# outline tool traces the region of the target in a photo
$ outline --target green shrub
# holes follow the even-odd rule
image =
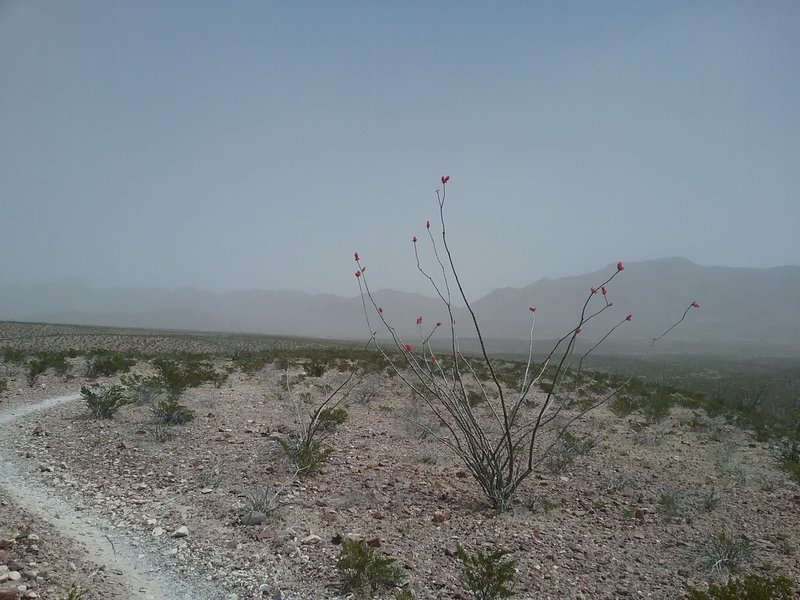
[[[470,554],[462,547],[458,545],[457,554],[462,563],[462,573],[461,578],[466,587],[471,591],[478,600],[494,600],[500,598],[509,598],[514,596],[513,583],[515,576],[515,561],[504,559],[511,552],[504,550],[498,550],[485,554],[480,551]]]
[[[795,587],[792,580],[784,576],[762,576],[750,574],[740,579],[731,578],[725,585],[712,583],[707,591],[703,591],[692,588],[688,591],[688,600],[793,600],[795,596]]]
[[[317,473],[330,456],[332,449],[321,445],[316,439],[312,438],[303,437],[301,438],[291,438],[287,440],[277,440],[288,460],[296,467],[298,471],[307,474],[313,474]]]
[[[84,386],[81,387],[80,392],[93,418],[109,419],[113,418],[114,414],[124,405],[130,403],[124,394],[123,388],[117,384],[107,388],[91,388]]]
[[[66,360],[69,354],[66,352],[57,353],[53,352],[41,352],[31,359],[28,365],[28,370],[26,374],[26,379],[29,386],[33,387],[39,375],[43,373],[49,369],[53,369],[57,374],[63,377],[67,375],[70,369],[70,365]]]
[[[394,559],[383,556],[374,549],[358,541],[343,539],[339,558],[336,564],[337,570],[345,588],[349,591],[357,593],[371,593],[383,587],[391,587],[399,584],[404,572],[398,567],[394,566]]]
[[[557,442],[552,446],[547,457],[544,462],[546,468],[553,474],[560,474],[570,465],[575,461],[577,457],[588,454],[594,446],[595,442],[590,436],[578,436],[566,430]]]
[[[317,418],[318,422],[318,426],[321,431],[327,432],[334,431],[337,427],[345,422],[347,418],[347,409],[335,407],[336,408],[326,408],[322,410]],[[314,416],[313,413],[310,415],[313,420]]]
[[[4,362],[8,363],[12,363],[16,364],[21,365],[25,363],[27,359],[27,355],[24,351],[14,348],[10,346],[5,346],[0,350],[0,354],[2,354]]]
[[[745,537],[738,537],[726,532],[721,532],[714,535],[705,544],[703,549],[704,555],[700,561],[713,572],[722,573],[732,573],[737,571],[741,568],[742,564],[753,552],[753,543]]]
[[[92,378],[100,376],[112,376],[120,372],[127,373],[136,362],[134,358],[117,353],[100,352],[94,355],[87,364],[86,376]]]
[[[153,414],[158,422],[167,425],[173,425],[184,424],[194,419],[194,412],[186,406],[180,403],[176,397],[172,396],[168,397],[158,402],[152,409]]]
[[[122,376],[121,381],[122,385],[126,388],[129,399],[134,403],[138,405],[144,405],[151,404],[164,394],[162,386],[162,380],[158,377],[145,377],[135,374],[127,374]]]
[[[0,393],[5,393],[8,389],[8,380],[5,378],[0,378]]]
[[[622,393],[612,399],[609,404],[609,408],[617,417],[626,417],[633,413],[638,408],[638,404],[632,395],[626,393]]]
[[[208,361],[201,361],[191,358],[180,361],[164,358],[157,358],[151,362],[158,368],[163,385],[168,394],[177,398],[188,388],[197,387],[207,382],[214,382],[221,376]]]
[[[303,367],[306,373],[310,377],[319,377],[323,376],[327,369],[327,365],[323,362],[319,360],[313,360],[309,362],[304,364]]]

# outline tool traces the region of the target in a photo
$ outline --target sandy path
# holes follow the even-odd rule
[[[79,512],[16,465],[13,459],[13,451],[6,446],[3,433],[13,421],[23,418],[29,414],[80,399],[80,394],[73,394],[0,410],[0,488],[13,500],[38,518],[48,522],[63,535],[85,546],[92,559],[118,575],[124,580],[130,598],[161,600],[165,599],[204,600],[225,597],[219,592],[207,589],[201,582],[195,581],[190,585],[182,581],[176,573],[167,572],[155,553],[141,546],[136,547],[123,537],[104,520],[85,511]]]

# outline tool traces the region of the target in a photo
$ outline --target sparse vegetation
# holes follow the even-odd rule
[[[29,361],[26,376],[27,383],[31,388],[36,382],[38,376],[50,369],[54,370],[57,375],[64,377],[69,373],[71,367],[67,360],[68,357],[74,357],[74,352],[69,351],[63,352],[39,352]]]
[[[478,600],[495,600],[514,596],[513,585],[515,574],[515,560],[505,559],[511,553],[506,550],[497,550],[487,553],[478,550],[473,553],[469,553],[461,546],[457,547],[457,556],[462,562],[462,571],[461,578],[465,585]]]
[[[361,542],[344,538],[341,542],[341,550],[336,565],[340,578],[346,590],[359,594],[368,595],[382,588],[388,588],[396,586],[402,581],[403,571],[394,565],[395,559],[383,555],[374,549]]]
[[[740,570],[743,564],[753,553],[754,545],[750,540],[742,536],[736,536],[727,532],[719,532],[712,535],[703,546],[703,555],[700,559],[701,565],[709,569],[711,573],[720,574],[736,573]]]
[[[135,358],[120,353],[100,352],[90,358],[87,364],[86,376],[90,378],[94,378],[102,376],[110,377],[119,373],[127,373],[136,362]]]
[[[361,597],[420,598],[444,593],[480,598],[464,579],[458,583],[461,566],[451,542],[489,554],[523,523],[531,525],[544,551],[535,556],[512,543],[517,570],[509,588],[521,597],[559,596],[558,581],[537,576],[555,569],[593,594],[611,596],[618,589],[656,589],[665,597],[683,597],[686,578],[696,586],[698,572],[716,581],[696,598],[759,598],[760,589],[743,574],[755,567],[762,574],[789,573],[796,558],[794,484],[776,467],[793,458],[792,415],[747,422],[751,416],[734,407],[722,407],[693,391],[673,389],[666,378],[654,384],[634,378],[621,395],[634,407],[627,419],[616,419],[604,409],[590,422],[568,427],[559,439],[558,433],[571,418],[628,378],[589,370],[567,372],[555,392],[563,407],[539,441],[554,444],[535,477],[520,489],[519,507],[505,515],[487,519],[469,472],[438,445],[446,426],[418,395],[413,410],[404,405],[415,395],[382,374],[353,387],[352,402],[325,407],[317,417],[324,456],[315,480],[301,480],[275,496],[285,463],[276,441],[294,442],[331,392],[323,386],[346,378],[348,370],[365,373],[356,360],[360,351],[328,361],[324,379],[314,379],[305,368],[319,353],[295,348],[264,352],[288,358],[291,399],[276,388],[279,373],[270,361],[255,380],[237,376],[223,395],[209,389],[184,389],[181,399],[197,411],[198,425],[181,430],[147,418],[152,408],[168,396],[158,369],[146,358],[121,378],[130,407],[117,411],[115,424],[70,419],[68,433],[43,420],[42,427],[7,432],[45,468],[85,473],[89,492],[114,480],[122,499],[135,499],[142,513],[164,524],[164,515],[143,486],[179,491],[175,507],[218,519],[232,545],[218,550],[226,566],[255,551],[316,560],[327,540],[347,532],[371,542],[378,557],[390,552],[415,580],[401,591],[390,585],[358,584]],[[635,536],[640,564],[620,577],[612,565],[593,563],[589,573],[574,569],[575,558],[597,552],[602,543],[618,558],[622,540]],[[487,376],[471,359],[475,373],[465,373],[469,404],[479,418],[489,415],[499,400],[492,389],[478,399]],[[233,370],[230,348],[222,353],[162,353],[157,357],[177,364],[206,363],[219,373]],[[751,513],[746,532],[757,544],[739,535],[722,534],[720,544],[697,536],[697,531],[719,532],[721,519],[734,524],[748,518],[741,499],[747,496],[747,506],[763,506],[763,512]],[[6,363],[0,370],[14,391],[24,381],[27,364],[41,349],[30,348],[22,368]],[[524,380],[525,363],[496,361],[497,371],[517,386]],[[671,413],[660,420],[647,418],[644,406],[655,395],[668,400]],[[676,552],[665,553],[655,540],[678,539],[692,535]],[[283,515],[278,505],[297,497],[281,525],[261,515]],[[536,409],[544,397],[537,388],[524,410]],[[329,587],[307,582],[320,598],[332,593]],[[50,392],[33,389],[21,395],[39,399]],[[580,526],[580,539],[564,535],[565,530]],[[380,388],[380,401],[361,401],[361,389],[368,399]],[[121,343],[108,352],[132,356]],[[165,446],[148,443],[150,439],[165,440],[182,437]],[[401,539],[415,539],[414,552],[399,543]],[[15,395],[2,399],[11,405],[26,400]],[[583,441],[590,454],[576,461]],[[68,365],[83,365],[64,350]],[[78,449],[92,457],[90,462],[76,458]],[[441,357],[442,369],[452,369],[453,362]],[[167,536],[179,524],[165,523]],[[241,596],[257,591],[234,588]],[[681,569],[692,574],[671,579]],[[409,416],[424,427],[411,427]],[[212,347],[213,335],[201,338]],[[440,540],[450,538],[445,553]]]
[[[528,307],[531,319],[528,358],[519,380],[516,372],[503,372],[499,360],[490,358],[476,314],[465,292],[446,236],[445,201],[449,177],[443,176],[436,194],[441,239],[434,236],[429,220],[426,224],[428,244],[431,248],[432,266],[424,266],[418,250],[418,237],[412,237],[417,269],[431,285],[439,300],[445,320],[427,324],[421,314],[416,320],[420,343],[415,347],[400,337],[371,292],[359,252],[353,254],[357,267],[355,271],[371,341],[408,388],[418,395],[441,424],[443,435],[428,432],[453,452],[478,485],[491,506],[499,510],[508,510],[518,489],[551,454],[572,424],[588,412],[612,399],[628,382],[616,387],[603,384],[607,376],[597,376],[587,387],[599,396],[583,400],[577,412],[569,412],[575,405],[571,394],[581,386],[578,380],[584,360],[619,327],[630,321],[633,316],[627,315],[609,329],[599,342],[577,357],[573,357],[582,329],[613,305],[607,297],[607,289],[625,268],[619,261],[615,270],[591,288],[576,315],[574,327],[564,332],[551,348],[541,365],[534,365],[533,354],[536,307]],[[457,339],[464,334],[461,328],[456,332],[454,297],[467,308],[469,335],[477,337],[478,357],[466,357]],[[441,326],[449,332],[447,351],[435,353],[431,341]],[[398,355],[390,354],[376,341],[375,323],[390,339]],[[692,308],[699,308],[699,303],[692,300],[678,320],[652,343],[662,338],[683,321]],[[576,372],[570,370],[574,358],[578,363]],[[444,364],[441,354],[447,354],[448,362]],[[505,383],[515,383],[511,390]]]
[[[113,385],[109,387],[92,387],[82,386],[80,392],[93,417],[99,419],[111,419],[120,408],[129,402],[125,396],[123,388],[118,385]]]
[[[194,412],[189,408],[178,401],[178,399],[172,396],[168,396],[155,404],[152,408],[152,412],[157,422],[166,425],[177,425],[186,423],[194,419]]]
[[[739,578],[730,578],[726,584],[711,583],[706,591],[691,588],[688,593],[688,600],[793,600],[795,596],[795,586],[789,578],[780,575],[766,576],[752,574]]]

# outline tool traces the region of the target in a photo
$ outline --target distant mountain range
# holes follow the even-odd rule
[[[790,266],[765,269],[699,266],[681,257],[625,264],[625,270],[608,285],[608,299],[615,304],[583,328],[580,338],[584,344],[593,344],[629,313],[634,316],[603,343],[606,352],[629,354],[643,351],[652,339],[676,322],[694,299],[702,304],[657,347],[659,352],[710,353],[768,356],[800,356],[800,267]],[[217,294],[186,287],[177,290],[120,288],[95,289],[79,281],[70,280],[49,284],[0,286],[0,320],[29,321],[145,328],[260,333],[334,339],[367,339],[368,333],[361,299],[322,294],[253,290]],[[615,272],[615,264],[592,273],[556,279],[545,278],[523,288],[501,288],[471,302],[484,334],[494,349],[507,353],[526,353],[531,321],[528,306],[536,306],[536,350],[546,350],[546,340],[556,339],[576,326],[581,308],[591,289]],[[449,319],[441,301],[431,297],[388,290],[376,292],[375,299],[400,334],[411,341],[419,337],[414,322],[422,314],[425,327]],[[468,344],[475,335],[470,316],[461,307],[455,311],[458,335]],[[589,313],[605,304],[599,293],[591,300]],[[437,338],[448,339],[444,329]]]

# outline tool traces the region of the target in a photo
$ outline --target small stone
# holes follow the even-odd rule
[[[450,514],[448,510],[436,510],[433,515],[433,523],[441,523],[446,521],[450,519]]]
[[[10,571],[8,574],[8,579],[11,581],[17,581],[21,580],[22,576],[21,575],[18,571]]]
[[[243,516],[241,520],[243,525],[249,526],[252,525],[259,525],[266,520],[266,514],[259,511],[251,510]]]
[[[317,535],[312,533],[301,540],[302,545],[306,545],[317,544],[321,542],[321,538]]]
[[[200,490],[201,494],[209,494],[213,492],[213,488],[211,488],[205,487],[207,488],[203,488]]]
[[[181,538],[186,537],[190,534],[189,533],[188,527],[184,526],[180,526],[174,533],[173,531],[172,537],[177,538]]]
[[[336,511],[332,509],[326,509],[322,514],[322,519],[327,522],[333,522],[338,519],[338,515]]]
[[[152,531],[152,535],[156,537],[162,536],[164,532],[163,528],[159,527],[155,527]]]

